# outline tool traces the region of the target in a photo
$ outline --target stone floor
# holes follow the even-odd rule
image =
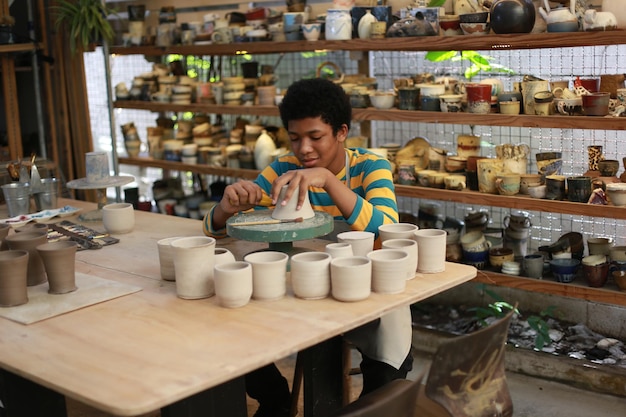
[[[575,388],[559,383],[543,379],[531,377],[508,371],[507,377],[513,401],[515,417],[587,417],[591,416],[614,417],[623,417],[626,409],[626,398],[612,396]],[[68,417],[113,417],[109,414],[104,413],[74,401],[68,400]],[[286,377],[291,380],[295,363],[295,355],[277,363]],[[416,359],[414,370],[409,376],[410,379],[419,373],[421,369],[429,364],[428,356],[415,352]],[[352,376],[352,397],[356,398],[359,394],[361,381],[359,376]],[[251,400],[248,404],[249,416],[253,415],[257,405]],[[159,411],[141,417],[160,417]],[[358,365],[358,356],[356,352],[352,362]],[[300,400],[299,416],[303,416],[302,405]]]

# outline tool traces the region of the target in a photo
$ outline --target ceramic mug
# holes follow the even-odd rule
[[[415,232],[415,239],[418,244],[418,272],[423,273],[433,273],[442,272],[445,270],[447,234],[446,230],[434,229],[420,229]]]
[[[293,255],[290,262],[291,280],[293,291],[296,297],[304,299],[319,299],[327,297],[330,293],[331,282],[330,279],[330,263],[333,258],[330,253],[322,252],[305,252]]]
[[[418,230],[418,226],[414,224],[410,223],[394,223],[390,224],[383,224],[378,227],[379,236],[382,242],[392,239],[412,239],[416,230]]]
[[[369,258],[361,256],[351,256],[353,257],[336,258],[332,260],[330,265],[331,271],[331,293],[334,298],[340,301],[359,301],[368,298],[371,292],[371,284],[372,272],[371,261]]]
[[[247,304],[251,297],[253,289],[253,279],[252,266],[247,262],[240,261],[238,262],[229,262],[220,264],[214,266],[214,272],[215,294],[221,306],[229,308],[234,308],[241,307]]]
[[[288,255],[282,252],[274,251],[262,251],[248,254],[244,257],[244,261],[248,262],[252,265],[253,277],[253,289],[252,298],[259,300],[276,300],[285,296],[286,292],[286,281],[287,263],[289,259]]]
[[[499,194],[502,195],[510,196],[518,194],[520,190],[520,175],[513,173],[502,173],[497,175],[495,183],[497,189]]]
[[[414,278],[417,270],[418,258],[418,248],[416,240],[412,238],[403,238],[395,239],[396,238],[382,241],[382,249],[399,249],[405,251],[409,257],[406,263],[406,279],[409,280]]]
[[[592,178],[587,176],[578,176],[576,177],[567,177],[567,196],[569,201],[587,203],[591,195],[592,189]]]
[[[374,233],[365,231],[348,231],[337,234],[337,238],[339,242],[348,243],[352,246],[352,249],[355,256],[361,256],[365,257],[369,252],[373,250],[375,235]]]
[[[406,251],[399,249],[386,248],[369,252],[367,256],[370,260],[372,265],[372,291],[385,294],[394,294],[403,292],[406,286],[407,266],[409,263],[409,256]]]
[[[131,232],[133,230],[135,223],[135,217],[133,205],[130,203],[113,203],[103,206],[102,211],[102,220],[104,228],[108,233],[115,234],[123,234]]]
[[[173,250],[173,256],[176,279],[176,293],[178,297],[185,299],[196,299],[207,298],[215,294],[214,281],[214,254],[216,242],[214,238],[203,236],[192,236],[190,237],[182,237],[171,242]]]

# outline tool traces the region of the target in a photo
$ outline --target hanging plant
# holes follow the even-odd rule
[[[481,54],[475,51],[472,50],[468,51],[430,51],[425,54],[425,59],[435,63],[447,61],[468,61],[471,63],[471,67],[465,69],[464,74],[465,78],[470,80],[482,71],[489,73],[492,72],[497,72],[509,74],[516,74],[513,70],[498,64],[490,62],[494,59],[489,56]]]
[[[100,0],[59,0],[57,5],[53,6],[53,10],[56,17],[56,25],[57,29],[64,27],[68,30],[69,41],[72,54],[76,52],[77,46],[87,50],[89,45],[97,40],[101,40],[105,42],[111,42],[114,37],[114,31],[106,16],[112,14],[116,14],[115,10],[107,6]]]

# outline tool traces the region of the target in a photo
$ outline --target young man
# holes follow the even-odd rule
[[[352,230],[370,231],[378,235],[378,227],[383,224],[397,223],[398,214],[390,165],[386,159],[363,149],[346,149],[344,145],[350,126],[352,112],[349,99],[341,87],[330,81],[318,78],[298,81],[290,86],[280,106],[280,116],[290,138],[292,152],[279,158],[262,171],[255,181],[240,181],[226,187],[222,200],[206,216],[203,223],[204,234],[224,238],[227,219],[241,211],[286,203],[277,199],[283,185],[289,184],[285,199],[297,198],[299,207],[308,193],[313,210],[325,211]],[[364,385],[362,395],[375,389],[394,379],[405,378],[412,365],[411,348],[411,322],[410,311],[408,307],[393,311],[380,319],[345,335],[359,350],[364,358],[361,363]],[[246,387],[249,395],[261,404],[254,417],[280,417],[289,415],[290,397],[287,381],[273,364],[246,375]],[[293,190],[299,186],[299,195],[293,195]]]

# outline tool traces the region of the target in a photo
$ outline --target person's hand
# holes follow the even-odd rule
[[[263,195],[262,190],[258,185],[251,181],[240,181],[227,186],[224,191],[224,194],[219,204],[222,211],[228,214],[232,214],[252,208],[257,205],[261,200]]]
[[[273,204],[278,205],[284,205],[292,198],[298,198],[297,209],[300,209],[305,200],[308,191],[308,187],[312,187],[325,188],[329,177],[336,178],[327,168],[308,168],[306,169],[292,170],[283,174],[274,180],[270,194]],[[289,184],[284,201],[277,201],[282,188],[285,184]],[[299,187],[299,196],[293,196],[296,187]]]

